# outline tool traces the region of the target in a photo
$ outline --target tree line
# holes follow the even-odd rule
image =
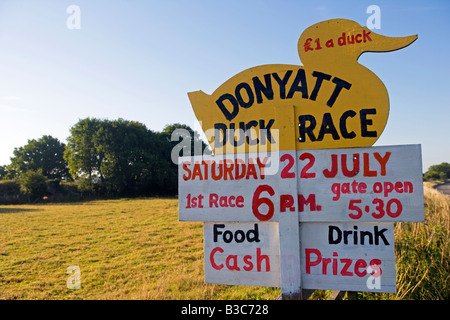
[[[49,134],[37,139],[28,140],[26,145],[14,149],[10,164],[0,167],[0,199],[0,203],[16,203],[39,200],[46,196],[50,198],[71,198],[132,196],[146,196],[159,195],[168,196],[177,194],[178,182],[177,164],[172,161],[171,154],[173,148],[180,142],[171,140],[172,134],[176,129],[184,129],[191,142],[191,150],[195,150],[193,144],[201,144],[203,150],[208,147],[200,138],[199,134],[187,125],[177,124],[166,125],[160,133],[150,130],[142,123],[122,119],[112,120],[86,118],[80,120],[70,128],[70,133],[66,145]]]
[[[424,180],[440,180],[444,181],[450,178],[450,164],[446,162],[443,162],[443,163],[435,165],[430,166],[428,170],[424,175]]]

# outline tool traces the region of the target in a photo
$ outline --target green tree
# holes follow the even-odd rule
[[[212,154],[211,150],[210,150],[208,145],[201,139],[200,134],[188,126],[183,124],[177,123],[173,123],[175,124],[166,125],[163,130],[160,134],[163,139],[168,142],[171,149],[171,155],[173,163],[177,164],[177,158],[180,156],[201,155]]]
[[[20,189],[24,194],[28,196],[30,201],[35,201],[41,199],[46,194],[47,188],[46,182],[46,178],[43,174],[42,169],[35,170],[30,170],[22,174],[19,180],[20,185]]]
[[[450,176],[450,164],[446,162],[443,162],[443,163],[435,165],[430,166],[427,172],[425,173],[424,178],[426,180],[436,180],[440,179],[441,180],[445,180],[449,178]]]
[[[6,165],[2,165],[1,167],[0,165],[0,180],[2,180],[6,178],[8,173],[8,167]]]
[[[86,178],[90,180],[97,178],[102,178],[100,168],[105,156],[101,151],[99,147],[101,143],[98,136],[102,131],[102,120],[87,118],[78,121],[70,130],[70,135],[67,139],[68,143],[64,152],[64,158],[68,163],[70,175],[74,178]]]
[[[163,144],[160,154],[164,159],[166,164],[164,175],[166,185],[170,186],[171,190],[170,192],[175,194],[178,189],[178,157],[183,156],[190,156],[206,154],[211,154],[209,147],[201,138],[198,132],[195,131],[190,127],[184,124],[174,123],[165,126],[163,130],[159,134]]]
[[[429,171],[431,170],[427,171],[424,175],[423,179],[426,180],[437,180],[441,177],[440,176],[439,172],[433,171]]]
[[[37,140],[33,139],[28,141],[28,142],[24,147],[15,148],[13,152],[14,156],[11,158],[11,162],[8,168],[7,178],[15,178],[29,171],[36,171],[41,169],[43,175],[50,179],[63,179],[69,177],[68,167],[63,157],[65,146],[66,145],[50,135],[45,135]]]
[[[87,118],[81,120],[72,127],[70,135],[64,156],[69,165],[69,170],[72,176],[79,181],[86,190],[94,190],[111,194],[133,195],[157,193],[176,192],[176,188],[171,187],[170,172],[170,150],[167,155],[167,143],[156,133],[148,129],[142,123],[120,119],[111,121]]]

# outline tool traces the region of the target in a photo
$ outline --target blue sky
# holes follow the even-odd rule
[[[10,1],[0,0],[0,113],[2,117],[0,128],[0,164],[8,164],[14,148],[25,145],[28,139],[36,139],[47,133],[66,143],[70,127],[82,118],[91,117],[140,121],[152,130],[159,131],[167,124],[178,122],[187,124],[198,129],[186,92],[201,90],[210,94],[227,79],[248,68],[264,64],[301,64],[297,51],[297,41],[303,30],[314,23],[333,18],[347,18],[366,26],[368,16],[366,10],[369,5],[378,5],[381,10],[381,29],[375,32],[389,36],[403,36],[418,34],[420,38],[406,49],[387,53],[365,53],[358,61],[373,71],[385,84],[389,92],[391,108],[388,123],[377,145],[422,144],[424,172],[430,165],[450,161],[449,127],[450,123],[450,65],[449,61],[450,1],[252,1],[196,1],[138,1],[62,0]],[[69,5],[79,5],[81,29],[67,29],[66,22],[70,15],[65,11]]]

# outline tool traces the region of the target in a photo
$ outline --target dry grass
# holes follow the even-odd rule
[[[404,222],[396,223],[394,231],[395,238],[397,279],[397,294],[383,294],[359,293],[360,298],[373,299],[439,299],[450,300],[450,198],[434,189],[432,183],[424,182],[425,223]]]
[[[395,228],[397,269],[397,276],[398,290],[396,298],[401,299],[407,298],[412,299],[450,299],[450,201],[449,197],[432,188],[432,184],[424,183],[425,211],[425,223],[397,223]]]
[[[178,203],[176,199],[123,199],[66,204],[0,206],[0,299],[275,299],[280,293],[279,288],[267,288],[205,284],[203,272],[203,240],[202,223],[178,222]],[[358,299],[449,299],[450,254],[449,235],[449,199],[425,183],[425,223],[397,223],[395,227],[398,294],[385,294],[358,293]],[[68,290],[66,284],[66,268],[77,264],[81,270],[81,290]],[[320,299],[327,298],[329,292],[317,290],[313,298]]]
[[[0,206],[0,299],[259,299],[274,299],[279,293],[279,289],[213,285],[204,283],[203,268],[203,223],[178,222],[178,201],[174,199],[123,199],[69,204]],[[67,290],[66,281],[69,275],[65,273],[70,265],[78,265],[81,270],[81,290]]]

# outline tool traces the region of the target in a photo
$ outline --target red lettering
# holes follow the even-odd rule
[[[234,254],[230,254],[226,256],[225,261],[225,265],[228,270],[235,271],[241,271],[240,264],[243,263],[243,270],[248,271],[252,271],[254,267],[254,263],[252,259],[256,258],[256,266],[257,272],[271,272],[270,257],[261,253],[261,248],[256,248],[256,256],[248,255],[243,256],[241,261],[241,256]],[[224,268],[224,264],[218,264],[215,260],[215,255],[218,253],[224,253],[223,249],[219,247],[215,247],[211,252],[209,257],[211,265],[215,270],[220,270]]]
[[[295,211],[295,207],[293,207],[294,201],[292,195],[286,194],[280,196],[280,212],[286,212],[286,210],[288,207],[290,211]]]
[[[352,261],[351,259],[340,259],[340,262],[345,264],[344,265],[342,268],[341,272],[340,272],[342,276],[353,276],[353,273],[347,270],[351,267]]]
[[[315,162],[315,158],[312,154],[308,153],[302,153],[299,158],[301,161],[308,159],[309,161],[309,163],[305,165],[305,166],[302,170],[300,176],[302,178],[313,178],[317,175],[314,173],[307,173],[308,170],[313,166]]]
[[[387,197],[389,193],[393,191],[394,189],[394,185],[390,182],[383,182],[383,184],[384,196]]]
[[[298,197],[299,208],[299,212],[303,212],[305,210],[305,206],[310,206],[310,211],[316,211],[316,209],[320,211],[319,208],[319,206],[316,206],[316,201],[315,194],[310,194],[306,200],[303,194],[299,194]]]
[[[337,174],[338,171],[337,156],[336,154],[332,154],[331,157],[331,161],[332,165],[331,169],[325,169],[324,168],[323,173],[326,178],[334,178]]]
[[[210,160],[197,161],[193,164],[187,161],[182,163],[183,176],[182,176],[185,181],[190,180],[207,180],[210,178],[216,181],[221,179],[226,180],[239,180],[244,178],[248,180],[249,178],[265,180],[265,169],[271,157],[257,157],[248,159],[248,164],[242,159],[226,159],[218,161]]]
[[[218,208],[218,204],[217,202],[219,198],[219,196],[217,194],[213,193],[211,193],[209,199],[209,206],[210,208],[216,206],[214,207]]]
[[[246,179],[248,180],[251,174],[255,180],[256,178],[257,180],[257,175],[255,166],[252,159],[250,157],[249,161],[249,165],[248,163],[247,170]]]
[[[244,160],[240,159],[236,159],[235,170],[235,180],[239,180],[245,177],[246,173],[246,165]],[[239,173],[239,168],[242,167],[242,171],[240,172]]]
[[[235,207],[235,201],[234,203],[235,197],[236,196],[230,196],[228,202],[228,203],[230,207]]]
[[[289,171],[293,166],[295,162],[294,158],[289,154],[285,154],[281,156],[280,161],[283,162],[286,160],[288,160],[288,164],[282,169],[281,173],[281,177],[282,179],[291,178],[295,178],[295,172],[289,172]]]
[[[260,176],[262,180],[265,178],[264,170],[267,163],[269,159],[269,157],[265,157],[261,163],[259,156],[256,160],[257,160],[257,164],[260,170]]]
[[[311,267],[314,266],[318,265],[321,262],[322,258],[321,252],[317,249],[305,249],[306,261],[306,273],[309,274],[311,273]],[[312,261],[311,260],[311,254],[315,254],[317,256],[316,260]]]
[[[399,193],[403,193],[403,186],[402,182],[398,181],[396,181],[394,187],[396,192]]]
[[[223,253],[225,251],[222,248],[218,247],[217,247],[213,249],[210,254],[210,262],[212,267],[217,270],[221,270],[224,267],[223,264],[218,265],[215,263],[214,256],[216,253],[217,252]]]
[[[338,272],[337,267],[337,259],[333,259],[332,267],[333,271],[333,275],[337,275]],[[337,252],[333,252],[332,256],[333,255],[335,257],[339,256],[338,255]]]
[[[329,263],[331,263],[332,258],[323,258],[322,261],[322,274],[327,274],[327,267]]]
[[[385,156],[383,157],[377,152],[375,152],[374,155],[375,159],[379,162],[381,169],[381,176],[386,176],[386,165],[388,160],[389,160],[391,153],[392,152],[386,152]]]
[[[239,266],[238,268],[237,255],[229,255],[226,259],[226,265],[229,270],[233,270],[240,271],[240,270]],[[233,264],[230,264],[230,262],[233,262]]]
[[[222,207],[228,207],[227,198],[226,196],[221,196],[219,199],[219,205]]]
[[[209,197],[209,207],[211,208],[216,207],[214,208],[223,207],[238,207],[240,208],[244,206],[244,197],[242,196],[219,196],[218,194],[212,193],[211,193]],[[204,196],[200,195],[199,198],[204,198],[202,197]],[[201,203],[201,199],[200,200],[200,205]]]
[[[369,153],[365,153],[363,154],[364,164],[364,176],[369,177],[373,177],[377,176],[377,171],[371,170],[370,171],[369,164]]]
[[[334,47],[334,44],[333,39],[329,39],[326,43],[326,45],[325,43],[326,47],[331,48],[329,47]]]
[[[252,203],[252,211],[255,217],[262,221],[267,221],[272,218],[275,211],[274,205],[272,201],[268,198],[260,197],[262,192],[268,192],[270,196],[274,196],[275,192],[271,186],[267,185],[261,185],[256,188],[253,196]],[[264,214],[260,212],[259,207],[264,203],[268,208],[268,213]]]
[[[244,200],[243,196],[238,196],[236,199],[236,206],[240,208],[244,207],[244,203],[243,205]]]
[[[307,248],[305,251],[305,269],[307,274],[311,274],[311,268],[317,266],[321,269],[323,275],[328,275],[328,265],[331,264],[332,270],[332,275],[338,275],[338,273],[343,276],[352,276],[356,275],[359,277],[363,277],[368,274],[367,269],[368,263],[363,259],[359,259],[355,261],[353,259],[347,258],[338,259],[338,252],[333,252],[332,254],[333,258],[327,258],[323,257],[319,249]],[[382,273],[380,266],[382,262],[378,259],[372,259],[369,264],[373,271],[369,274],[375,277],[379,277]],[[354,266],[352,269],[353,261],[354,262]],[[354,272],[350,271],[353,269]]]
[[[250,255],[245,255],[243,259],[244,261],[244,263],[248,264],[242,268],[246,271],[251,271],[253,268],[253,263],[251,262],[252,256]]]
[[[404,192],[407,193],[412,193],[413,191],[413,184],[411,182],[407,181],[405,182],[404,183]]]
[[[334,198],[333,196],[332,200],[335,201],[339,200],[340,196],[340,183],[333,183],[331,187],[331,190],[334,194]]]
[[[319,50],[323,48],[320,46],[320,39],[318,38],[316,38],[315,43],[316,41],[316,46],[315,50]]]
[[[259,248],[257,248],[257,272],[261,272],[261,265],[264,259],[265,263],[266,269],[266,272],[268,272],[270,271],[270,261],[268,256],[266,255],[261,255],[261,249]]]
[[[204,179],[207,180],[208,178],[208,167],[211,163],[213,161],[207,160],[203,160],[202,163],[204,167]]]
[[[369,35],[370,35],[371,32],[369,31],[367,34],[366,31],[367,30],[363,29],[363,40],[365,44],[367,38],[368,41],[372,41],[372,40]]]
[[[198,175],[199,179],[199,180],[203,180],[202,174],[201,172],[200,163],[196,162],[194,165],[192,177],[192,180],[196,180],[195,179]]]
[[[233,161],[230,159],[225,159],[224,162],[224,177],[223,175],[224,180],[227,180],[227,173],[229,177],[231,181],[232,179],[233,181],[233,176],[232,174],[234,167]],[[227,165],[230,164],[230,166]]]
[[[306,52],[315,50],[311,47],[311,44],[312,38],[309,38],[305,41],[304,46],[304,51]]]
[[[362,277],[366,275],[367,274],[366,267],[367,269],[367,264],[365,260],[359,259],[358,259],[355,264],[354,270],[356,275],[357,275],[360,277]],[[361,273],[360,269],[363,268],[363,270]]]
[[[372,259],[369,264],[371,268],[375,270],[375,272],[370,274],[374,277],[378,277],[382,275],[382,269],[377,266],[382,264],[381,260],[377,259]]]
[[[188,166],[192,165],[191,164],[190,162],[184,162],[182,166],[182,168],[188,173],[187,177],[185,173],[183,176],[183,179],[186,181],[190,179],[191,177],[191,173],[192,175],[191,171]]]
[[[353,154],[353,169],[350,171],[348,170],[347,165],[347,154],[342,154],[341,157],[342,167],[342,171],[345,177],[352,177],[356,176],[359,172],[360,163],[359,158],[359,154]]]
[[[223,164],[218,164],[219,169],[219,173],[216,173],[215,166],[216,168],[216,162],[214,161],[211,166],[211,173],[212,179],[217,181],[218,180],[222,178],[223,174]]]

